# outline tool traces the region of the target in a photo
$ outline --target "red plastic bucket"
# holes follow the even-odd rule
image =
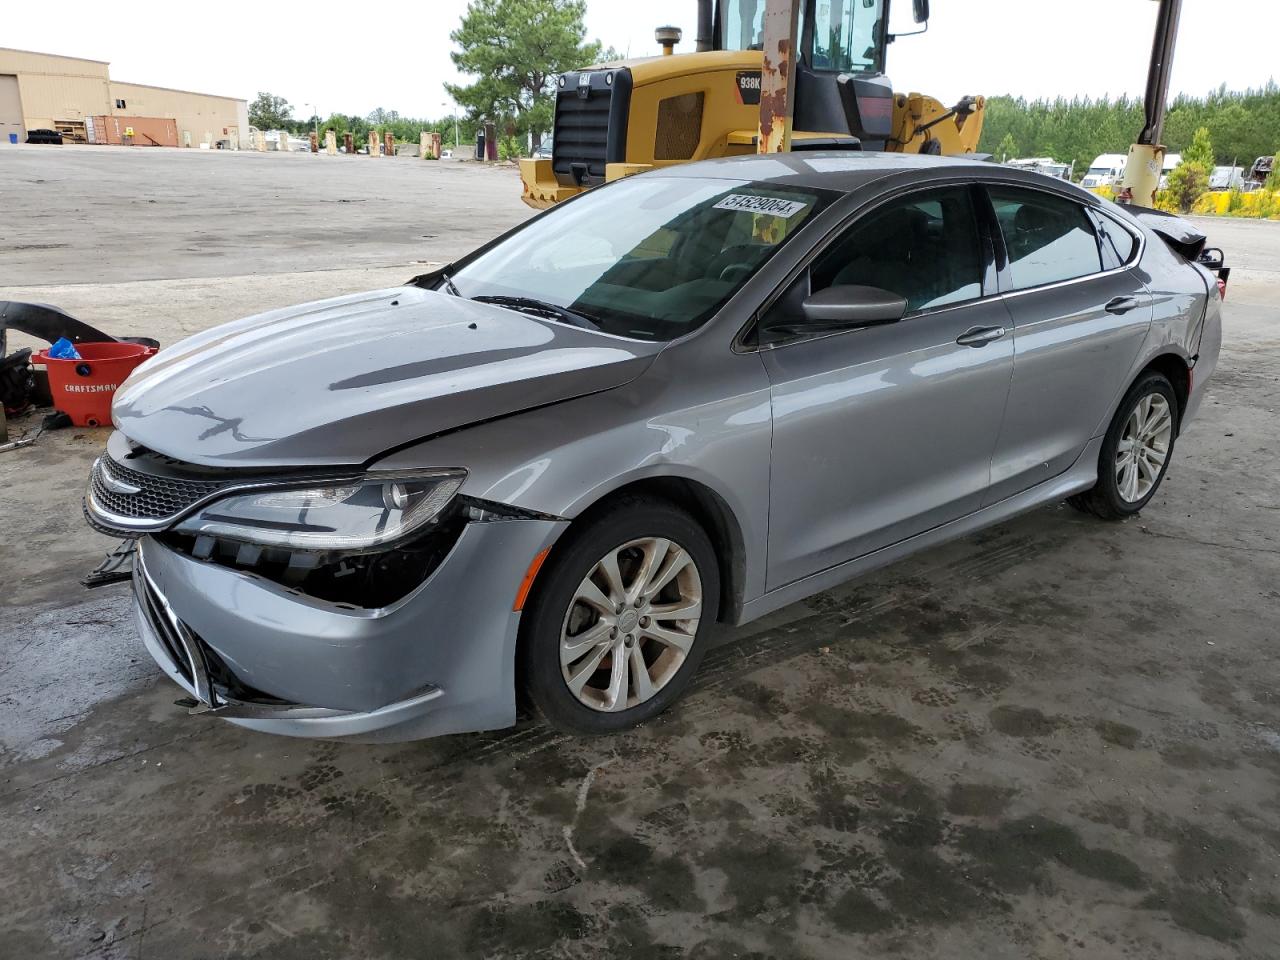
[[[48,357],[47,349],[35,355],[32,361],[46,366],[53,403],[57,410],[67,413],[75,425],[93,427],[111,425],[110,408],[115,391],[133,370],[157,351],[144,345],[124,342],[75,343],[80,359],[61,359]]]

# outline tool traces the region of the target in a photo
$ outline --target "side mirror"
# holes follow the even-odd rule
[[[880,288],[858,285],[836,285],[815,292],[803,301],[801,308],[806,324],[812,328],[846,329],[898,321],[906,314],[907,298]]]
[[[923,23],[927,22],[930,16],[930,7],[929,0],[913,0],[913,18],[916,23]]]

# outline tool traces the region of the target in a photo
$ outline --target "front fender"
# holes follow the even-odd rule
[[[571,520],[614,491],[635,482],[658,477],[683,479],[709,489],[725,503],[741,531],[744,599],[749,601],[763,592],[769,494],[771,412],[768,384],[757,356],[734,357],[738,371],[732,391],[717,390],[715,382],[692,389],[679,378],[655,380],[646,376],[621,388],[549,406],[460,430],[396,452],[377,463],[379,469],[415,468],[431,464],[461,465],[469,470],[461,494]]]

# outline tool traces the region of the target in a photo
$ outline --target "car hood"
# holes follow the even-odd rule
[[[133,442],[188,463],[227,467],[359,465],[394,447],[473,423],[616,387],[635,378],[661,349],[661,344],[633,341],[410,286],[347,296],[261,314],[210,329],[163,350],[136,370],[117,391],[112,408],[115,425]]]

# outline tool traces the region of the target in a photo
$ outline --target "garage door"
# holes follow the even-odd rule
[[[25,135],[18,83],[16,75],[0,75],[0,145],[7,145],[11,140],[11,135],[19,142],[25,141]]]

